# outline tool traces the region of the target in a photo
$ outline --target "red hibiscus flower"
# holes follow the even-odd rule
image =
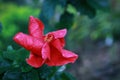
[[[60,66],[68,63],[72,63],[76,61],[75,60],[79,57],[77,55],[72,52],[65,49],[64,50],[65,43],[64,38],[66,34],[67,30],[65,29],[60,30],[52,32],[47,33],[49,34],[44,35],[43,32],[44,28],[44,24],[39,20],[38,19],[31,16],[30,15],[29,26],[29,34],[25,34],[21,32],[17,33],[14,37],[14,41],[25,48],[26,49],[30,51],[30,54],[28,59],[26,59],[27,63],[32,66],[36,68],[37,68],[43,65],[44,63],[50,66]]]

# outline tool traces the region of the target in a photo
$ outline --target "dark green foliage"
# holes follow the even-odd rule
[[[73,23],[74,17],[74,15],[66,11],[61,15],[60,20],[61,21],[57,24],[56,25],[57,30],[58,29],[65,28],[69,29]]]
[[[3,52],[1,50],[0,53],[0,80],[53,80],[53,77],[56,80],[58,80],[58,77],[60,78],[59,80],[75,80],[73,79],[68,79],[70,78],[70,74],[66,74],[65,76],[65,73],[63,71],[59,72],[58,69],[59,71],[60,67],[50,67],[46,65],[41,66],[43,67],[38,68],[34,68],[28,65],[25,60],[28,56],[29,55],[28,51],[27,51],[24,49],[23,48],[16,50],[13,49],[12,46],[8,46],[7,50]]]
[[[40,19],[43,21],[46,26],[48,26],[48,24],[49,22],[47,21],[51,20],[54,15],[56,6],[57,5],[57,1],[53,0],[44,0],[43,4],[44,3],[42,6],[42,11],[40,15]]]
[[[21,74],[22,74],[19,70],[15,69],[16,70],[12,70],[5,72],[3,77],[2,80],[22,80],[22,78]]]
[[[27,64],[26,62],[22,62],[21,66],[20,64],[21,70],[23,72],[28,72],[33,69],[32,68],[32,67]]]
[[[56,74],[55,80],[76,80],[70,73],[64,72],[62,73],[60,73]]]
[[[0,33],[2,30],[2,24],[0,22]]]
[[[3,53],[3,57],[6,59],[14,61],[15,60],[20,61],[24,61],[27,56],[28,56],[28,52],[22,48],[18,50],[11,50],[9,47],[8,50],[4,52]]]
[[[108,0],[87,0],[88,4],[94,8],[96,9],[107,10],[108,10],[110,3],[110,1]]]
[[[94,8],[88,4],[86,0],[74,0],[76,1],[70,0],[69,3],[74,6],[77,10],[79,12],[81,13],[79,14],[84,14],[90,16],[88,17],[93,18],[95,16],[96,12],[95,8]]]
[[[40,80],[38,74],[39,73],[35,70],[34,69],[30,71],[25,73],[20,70],[19,71],[19,67],[17,70],[17,68],[13,70],[12,69],[4,73],[3,79],[1,80]]]
[[[0,0],[0,1],[5,2],[11,2],[21,5],[25,3],[25,0]]]
[[[38,71],[33,69],[31,71],[24,73],[22,73],[22,80],[42,80],[39,78]]]
[[[57,25],[55,27],[58,29],[63,28],[67,28],[69,29],[72,25],[73,21],[73,17],[74,19],[75,15],[71,14],[68,12],[66,12],[66,11],[68,7],[68,5],[72,5],[77,11],[78,13],[79,11],[80,15],[86,15],[90,18],[94,18],[97,12],[97,10],[109,11],[108,10],[110,6],[109,4],[109,0],[59,0],[55,1],[51,0],[44,0],[42,5],[42,9],[40,15],[40,19],[42,19],[42,20],[45,24],[45,26],[50,26],[51,19],[52,20],[54,20],[54,15],[56,14],[55,10],[56,10],[58,5],[62,7],[63,12],[64,13],[60,14],[59,22],[56,24],[57,23],[53,23]]]
[[[53,0],[45,0],[43,1],[42,10],[40,14],[40,19],[44,22],[45,26],[49,27],[47,26],[49,26],[49,20],[50,22],[53,18],[55,14],[55,10],[57,6],[57,5],[61,5],[63,8],[66,4],[66,0],[55,0],[57,1]]]
[[[0,61],[0,74],[1,74],[6,71],[10,69],[12,66],[9,61],[5,60],[1,58]]]
[[[49,79],[47,80],[51,80],[52,76],[53,78],[57,72],[57,69],[58,71],[59,67],[50,67],[46,65],[44,65],[38,69],[36,69],[39,73],[40,79],[44,80]]]

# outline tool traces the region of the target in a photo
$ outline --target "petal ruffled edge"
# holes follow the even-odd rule
[[[30,54],[29,58],[26,59],[26,62],[31,66],[37,68],[41,67],[44,63],[45,61],[46,60],[42,59],[42,57],[34,55],[35,54],[31,53]]]
[[[42,21],[38,20],[40,19],[35,18],[32,16],[30,16],[29,23],[29,34],[34,37],[42,39],[44,27],[44,23],[43,25]]]
[[[70,51],[63,49],[62,52],[63,57],[64,57],[70,60],[71,63],[74,63],[78,57],[78,55]]]
[[[69,51],[65,50],[64,50],[61,52],[57,49],[55,47],[51,46],[50,48],[51,48],[50,60],[47,60],[46,63],[47,65],[52,66],[59,66],[64,65],[70,63],[74,63],[75,61],[78,57],[77,55]],[[65,55],[64,53],[65,51]],[[68,54],[69,52],[69,56]]]
[[[38,39],[31,36],[25,34],[21,32],[20,32],[16,34],[13,39],[15,42],[22,46],[26,49],[35,53],[37,54],[35,55],[41,55],[41,49],[43,45],[43,42],[39,40]]]
[[[55,31],[49,33],[52,34],[53,34],[55,38],[55,39],[60,38],[66,37],[65,36],[67,32],[67,29],[60,29],[62,30],[59,30]]]

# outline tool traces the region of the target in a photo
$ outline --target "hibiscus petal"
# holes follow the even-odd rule
[[[42,21],[37,18],[35,18],[39,25],[42,31],[44,30],[44,23],[43,25]]]
[[[62,44],[61,44],[59,39],[56,39],[52,42],[51,43],[54,47],[60,51],[62,50]]]
[[[28,35],[24,34],[21,32],[19,32],[19,33],[15,35],[14,40],[15,42],[22,46],[26,49],[35,53],[37,54],[35,55],[41,55],[41,47],[43,46],[43,42],[35,38]]]
[[[36,18],[35,18],[32,16],[30,16],[29,25],[29,31],[30,35],[32,35],[34,37],[42,39],[44,27],[44,25],[41,21]]]
[[[62,51],[62,55],[66,58],[70,60],[71,60],[72,63],[75,62],[75,61],[78,57],[79,56],[74,53],[70,51],[63,49]]]
[[[28,59],[26,59],[26,62],[31,66],[37,68],[41,67],[45,61],[44,59],[43,59],[39,56],[34,55],[33,53],[30,53],[30,55]]]
[[[69,63],[73,63],[76,59],[76,57],[71,56],[67,57],[69,56],[65,57],[67,56],[64,57],[62,54],[64,53],[62,53],[55,48],[56,47],[51,46],[50,48],[51,52],[50,56],[50,60],[47,60],[46,63],[47,65],[52,66],[59,66],[64,65]],[[67,54],[66,52],[65,54]],[[63,52],[64,52],[64,51],[63,50]],[[71,54],[71,53],[70,52],[70,54]]]
[[[65,45],[65,39],[63,38],[59,38],[61,45],[63,48]]]
[[[44,59],[48,59],[46,58],[50,59],[50,49],[48,43],[45,43],[42,48],[41,52],[43,60]]]
[[[61,29],[63,30],[54,31],[50,33],[53,34],[56,40],[56,38],[61,38],[65,37],[66,33],[67,33],[67,29]]]

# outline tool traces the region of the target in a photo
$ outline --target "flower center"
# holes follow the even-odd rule
[[[51,42],[53,39],[55,37],[51,34],[49,34],[45,36],[44,41],[47,42]]]

